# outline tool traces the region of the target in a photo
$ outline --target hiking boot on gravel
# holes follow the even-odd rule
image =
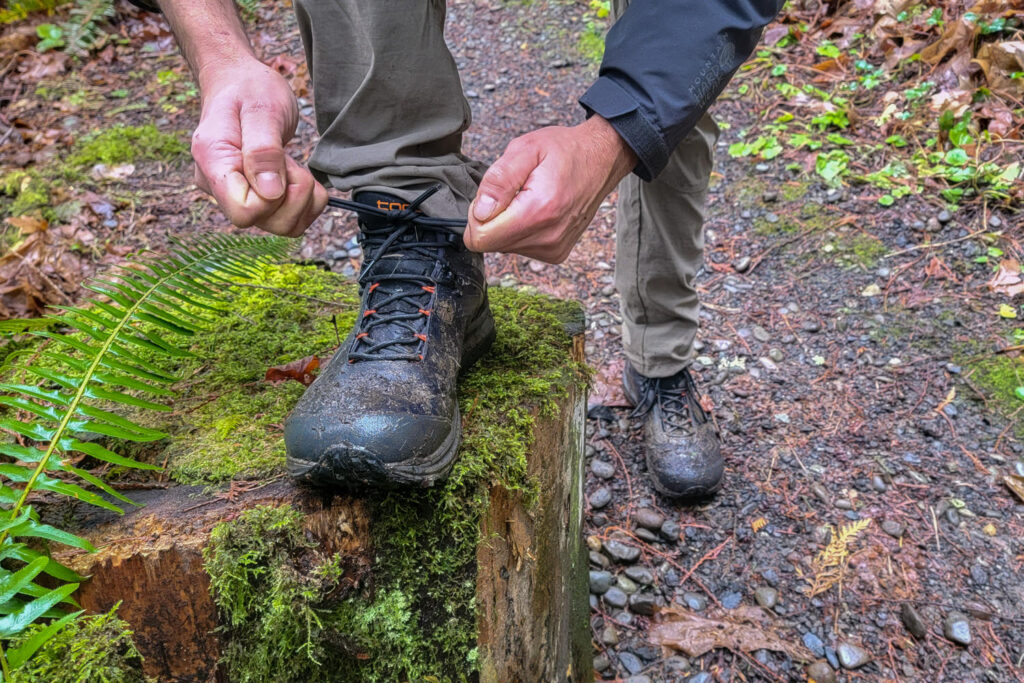
[[[434,190],[428,191],[410,204],[390,195],[365,192],[357,194],[352,202],[332,198],[331,205],[358,211],[364,263],[360,276],[361,307],[354,329],[300,400],[284,425],[289,473],[301,481],[349,490],[369,485],[429,486],[449,475],[460,442],[461,423],[456,394],[457,377],[485,353],[495,338],[495,329],[487,299],[482,256],[465,249],[460,234],[452,229],[465,222],[427,217],[416,209]]]
[[[632,416],[643,417],[647,469],[657,491],[668,497],[691,500],[709,496],[721,488],[724,467],[718,432],[700,403],[700,395],[688,368],[667,378],[651,378],[640,375],[627,361],[623,377],[624,394],[635,406]]]

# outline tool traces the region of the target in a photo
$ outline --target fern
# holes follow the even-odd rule
[[[14,434],[16,441],[0,443],[0,500],[0,640],[9,640],[42,618],[61,617],[55,624],[67,623],[62,604],[76,606],[71,596],[82,578],[28,543],[43,540],[91,551],[95,549],[86,540],[42,522],[28,500],[33,492],[44,491],[121,513],[119,503],[133,503],[89,471],[70,464],[72,453],[115,466],[151,470],[159,467],[118,455],[98,442],[98,436],[145,443],[165,437],[160,431],[141,426],[114,412],[118,405],[169,412],[168,400],[178,377],[151,360],[154,356],[175,359],[193,355],[177,341],[202,329],[219,309],[213,305],[231,279],[255,276],[266,262],[287,255],[287,240],[239,236],[210,236],[188,245],[175,243],[168,257],[138,261],[84,285],[100,297],[89,299],[90,307],[65,307],[51,318],[68,331],[34,330],[48,342],[19,371],[33,380],[0,382],[0,404],[17,417],[0,415],[0,429]],[[10,670],[25,662],[48,638],[34,637],[14,651],[0,653],[3,680],[10,680]],[[34,582],[39,574],[47,574],[60,586],[50,589]],[[60,628],[53,625],[42,632],[54,636]]]
[[[76,0],[75,7],[70,10],[68,21],[62,24],[63,40],[66,46],[65,51],[72,54],[85,55],[93,49],[101,36],[101,24],[116,17],[113,0]]]
[[[850,554],[850,547],[860,533],[872,522],[872,518],[865,518],[832,530],[831,539],[828,545],[821,551],[817,555],[812,562],[813,575],[809,580],[809,585],[805,587],[804,592],[809,597],[813,597],[827,591],[837,584],[841,587]]]

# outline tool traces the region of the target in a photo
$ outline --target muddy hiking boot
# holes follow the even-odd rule
[[[456,395],[457,377],[485,353],[495,338],[495,329],[487,298],[482,255],[466,250],[459,233],[451,229],[465,224],[461,221],[426,217],[416,209],[436,188],[408,203],[387,194],[358,193],[352,202],[332,198],[331,205],[358,212],[364,262],[360,275],[361,308],[354,329],[297,404],[284,426],[288,470],[298,480],[339,489],[358,489],[368,485],[429,486],[449,475],[460,442],[461,422]]]
[[[643,417],[647,469],[657,491],[668,497],[691,500],[707,497],[721,488],[724,467],[718,432],[700,403],[700,395],[688,368],[668,378],[649,378],[641,375],[627,362],[623,376],[623,384],[626,397],[634,404],[633,417]]]

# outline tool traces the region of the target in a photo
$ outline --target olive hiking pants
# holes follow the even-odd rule
[[[341,190],[387,192],[409,200],[437,183],[444,188],[425,202],[424,212],[439,217],[465,217],[487,165],[461,154],[461,136],[471,123],[471,113],[454,60],[444,40],[445,0],[294,0],[312,82],[319,139],[309,166],[323,183]],[[650,183],[631,174],[620,183],[617,216],[616,284],[622,300],[624,354],[640,374],[652,377],[672,376],[692,361],[699,306],[694,280],[703,260],[703,222],[709,176],[719,128],[707,114],[677,148],[664,171]],[[613,19],[620,17],[630,0],[612,0]]]

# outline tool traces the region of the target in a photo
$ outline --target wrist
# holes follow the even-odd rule
[[[603,156],[610,161],[610,173],[620,178],[625,177],[638,164],[638,159],[635,153],[609,122],[601,116],[595,114],[580,126],[585,128],[588,136],[598,144]]]
[[[253,53],[247,48],[246,50],[232,50],[230,54],[226,54],[222,51],[205,53],[196,60],[195,75],[201,95],[213,94],[218,90],[230,84],[237,84],[241,82],[255,74],[259,75],[272,70],[257,59]]]

